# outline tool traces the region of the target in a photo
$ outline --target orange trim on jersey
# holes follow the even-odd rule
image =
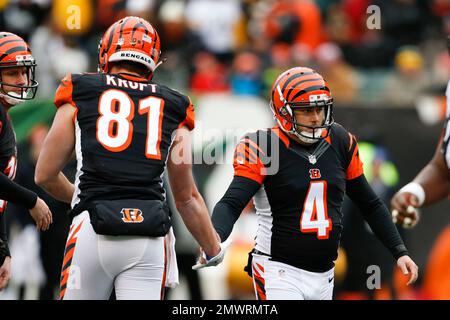
[[[353,153],[351,161],[347,169],[346,174],[346,178],[347,180],[351,180],[360,176],[364,173],[363,166],[363,164],[359,156],[359,152],[357,144],[356,146]]]
[[[60,283],[60,299],[63,299],[66,291],[70,268],[75,250],[76,244],[78,237],[77,238],[78,233],[81,228],[83,220],[74,230],[70,236],[70,231],[74,228],[73,227],[69,230],[69,238],[66,244],[62,268]]]
[[[328,136],[325,138],[324,138],[326,142],[327,141],[331,146],[331,134],[330,136],[329,132],[325,131],[322,132],[322,136],[323,138],[328,132]]]
[[[55,93],[54,103],[57,108],[67,103],[71,104],[72,106],[77,107],[72,98],[73,89],[72,76],[71,74],[68,74],[61,82]]]
[[[193,130],[195,127],[195,112],[194,107],[190,98],[188,96],[189,101],[189,105],[186,110],[186,116],[184,120],[179,124],[178,128],[185,126],[190,130]]]
[[[258,272],[258,269],[254,266],[256,265],[252,265],[253,271],[253,275],[255,287],[255,289],[258,300],[267,300],[265,288],[265,280],[262,275]],[[264,272],[264,268],[261,265],[257,264],[260,269],[261,267],[261,271]]]
[[[249,160],[250,164],[254,164],[258,163],[259,159],[259,157],[245,142],[241,142],[238,146],[236,150],[237,155],[239,155],[239,153],[243,154],[246,158],[244,159]]]
[[[288,136],[284,134],[281,129],[277,126],[274,127],[270,129],[279,137],[279,139],[282,141],[286,147],[286,148],[290,148],[289,147],[290,142]]]
[[[249,139],[245,139],[243,140],[242,141],[242,142],[247,143],[255,148],[260,152],[261,152],[262,155],[266,155],[265,154],[257,144],[253,141]]]
[[[247,178],[252,180],[260,184],[263,182],[265,177],[249,171],[244,169],[239,168],[235,170],[234,176],[239,176]]]
[[[265,177],[265,168],[262,162],[257,156],[250,153],[249,148],[245,143],[241,142],[236,148],[235,153],[233,164],[234,170],[234,176],[240,176],[245,177],[255,181],[260,184],[262,183]],[[256,159],[251,159],[251,156],[256,157]],[[247,154],[249,157],[247,158]]]

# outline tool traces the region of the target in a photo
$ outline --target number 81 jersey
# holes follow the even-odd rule
[[[154,199],[165,200],[161,177],[165,168],[165,164],[172,141],[174,131],[183,125],[192,130],[194,126],[194,110],[190,99],[174,90],[145,79],[125,74],[111,74],[85,73],[83,74],[70,74],[63,79],[55,95],[56,108],[68,103],[77,109],[74,118],[76,142],[77,172],[75,184],[76,190],[72,202],[72,206],[81,201],[104,199]]]

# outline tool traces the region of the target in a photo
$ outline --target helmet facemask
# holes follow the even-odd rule
[[[36,65],[35,61],[32,57],[31,59],[19,61],[15,63],[0,64],[0,97],[4,99],[8,104],[12,105],[16,105],[20,103],[28,100],[32,100],[35,96],[38,88],[38,83],[35,77],[35,69]],[[21,67],[25,67],[27,76],[27,83],[24,85],[20,85],[4,82],[2,74],[2,71],[12,68],[19,68]],[[19,88],[21,92],[11,91],[6,91],[5,87]]]
[[[285,123],[280,123],[280,119],[276,118],[281,128],[288,133],[296,136],[301,141],[307,144],[312,144],[322,139],[326,138],[329,134],[330,128],[334,121],[333,116],[333,99],[325,95],[310,95],[310,102],[291,102],[283,101],[283,106],[278,111],[278,112],[282,119],[291,125],[286,127]],[[322,123],[319,125],[313,126],[306,124],[297,122],[295,114],[295,110],[302,109],[311,108],[319,108],[323,110],[324,117]],[[271,100],[271,108],[274,109],[273,103]],[[311,132],[307,130],[304,129],[311,129]]]

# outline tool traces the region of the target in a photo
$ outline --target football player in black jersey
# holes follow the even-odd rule
[[[272,88],[270,105],[278,124],[276,127],[247,134],[237,145],[234,158],[234,178],[224,196],[215,206],[212,218],[213,224],[222,241],[228,238],[236,221],[245,206],[253,198],[258,220],[256,244],[251,254],[252,261],[246,269],[253,276],[256,298],[261,299],[332,299],[334,280],[334,266],[343,226],[342,207],[344,196],[348,195],[360,208],[366,220],[376,235],[390,251],[405,275],[409,274],[408,285],[416,281],[419,269],[409,256],[407,250],[390,217],[390,212],[372,190],[364,176],[362,163],[359,157],[356,138],[333,120],[333,100],[327,84],[320,74],[310,68],[296,67],[284,72],[277,78]]]
[[[0,291],[6,286],[10,277],[10,254],[7,241],[4,217],[7,201],[26,206],[40,230],[47,230],[52,222],[52,215],[47,205],[33,192],[13,182],[16,173],[17,155],[15,134],[8,113],[10,108],[24,101],[34,98],[38,85],[34,76],[34,72],[36,64],[31,51],[27,43],[17,35],[7,32],[0,32]]]
[[[160,51],[160,40],[155,29],[144,19],[136,17],[125,17],[112,25],[103,35],[99,48],[99,73],[71,74],[63,80],[55,95],[55,104],[58,109],[37,164],[35,181],[57,199],[72,204],[72,226],[69,233],[63,265],[60,295],[62,299],[108,299],[114,286],[117,299],[162,299],[164,287],[177,284],[176,262],[173,250],[173,235],[161,178],[167,166],[171,186],[177,208],[188,228],[213,261],[220,262],[224,253],[214,230],[204,202],[193,181],[189,132],[194,126],[194,109],[189,97],[151,80],[159,63]],[[71,184],[61,171],[75,149],[78,164],[75,185]]]

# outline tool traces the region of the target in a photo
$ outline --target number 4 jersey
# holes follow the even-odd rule
[[[76,108],[75,118],[77,171],[72,208],[81,201],[104,199],[151,199],[164,200],[165,196],[161,178],[164,171],[167,157],[174,135],[174,131],[183,125],[191,130],[194,126],[194,108],[189,98],[169,88],[144,79],[125,74],[107,74],[87,73],[67,75],[62,81],[55,95],[55,105],[59,107],[67,103]],[[62,143],[65,137],[61,137]]]
[[[14,180],[16,171],[16,159],[17,155],[15,133],[14,133],[12,124],[8,114],[4,106],[0,105],[0,171],[10,179]],[[6,201],[0,199],[0,215],[5,211],[7,203]]]
[[[341,126],[335,123],[330,130],[330,136],[309,147],[302,146],[290,139],[277,127],[267,130],[260,130],[244,137],[236,147],[234,162],[235,176],[250,179],[259,184],[260,186],[253,199],[258,218],[258,227],[255,249],[272,257],[272,259],[311,271],[322,272],[329,270],[337,256],[337,251],[343,227],[342,215],[341,211],[346,191],[346,182],[363,175],[363,167],[359,157],[356,139]]]

